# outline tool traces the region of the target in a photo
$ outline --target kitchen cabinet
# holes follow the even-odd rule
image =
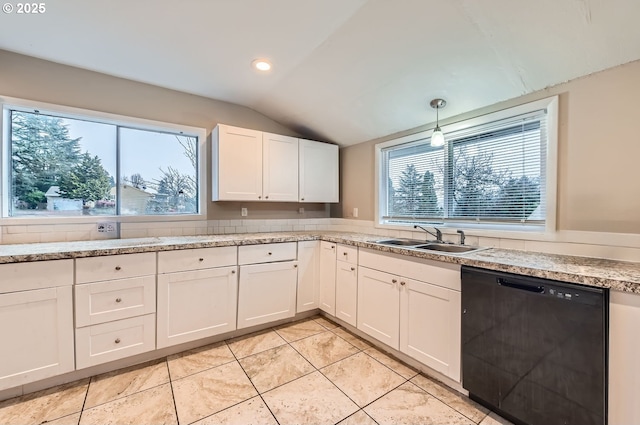
[[[245,246],[240,246],[238,250],[238,257],[240,268],[238,299],[237,328],[241,329],[295,316],[296,307],[297,267],[298,269],[296,242],[290,243],[279,243]]]
[[[640,385],[640,367],[637,362],[640,357],[640,342],[635,336],[640,325],[640,294],[611,291],[610,296],[609,327],[609,365],[608,398],[608,424],[613,425],[640,424],[640,406],[636,401],[638,389]]]
[[[357,265],[358,263],[357,258],[358,248],[338,244],[337,249],[336,278],[336,296],[335,294],[336,317],[353,326],[357,326]]]
[[[319,307],[319,293],[320,275],[319,271],[320,263],[320,241],[300,241],[298,244],[297,302],[296,311],[298,313],[315,309]]]
[[[358,267],[358,302],[357,328],[392,348],[399,350],[399,311],[400,305],[399,300],[400,294],[398,276],[364,267]]]
[[[413,261],[394,254],[384,255],[365,249],[360,249],[359,254],[358,285],[358,328],[389,346],[406,354],[435,370],[459,382],[460,378],[461,311],[460,292],[460,267],[457,265],[426,260]]]
[[[237,269],[237,247],[216,247],[209,248],[162,252],[158,254],[157,334],[157,347],[162,348],[235,330],[236,326],[238,276]]]
[[[339,151],[338,146],[309,140],[299,139],[299,202],[339,202],[339,170],[338,161]]]
[[[0,273],[3,277],[0,287],[0,336],[2,340],[2,360],[0,364],[0,390],[10,388],[72,371],[74,370],[73,309],[72,293],[73,275],[73,260],[56,260],[28,263],[5,264],[0,265]]]
[[[268,201],[295,202],[298,198],[298,139],[296,138],[219,124],[212,133],[213,201]]]
[[[333,316],[337,315],[336,314],[335,302],[336,298],[336,278],[337,244],[332,242],[321,241],[320,248],[320,284],[319,305],[320,309]]]
[[[155,349],[156,323],[156,253],[140,253],[82,258],[76,259],[75,270],[76,279],[75,292],[75,305],[76,323],[75,336],[76,358],[76,370],[135,355]]]

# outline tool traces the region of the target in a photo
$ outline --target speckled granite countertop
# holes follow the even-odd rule
[[[318,239],[403,255],[525,275],[612,289],[622,291],[640,293],[640,263],[618,261],[584,257],[570,256],[492,248],[462,255],[456,255],[419,251],[397,247],[379,245],[372,242],[385,238],[380,236],[354,233],[318,231],[314,232],[284,232],[149,238],[72,242],[5,245],[0,245],[0,263],[10,263],[87,257],[107,255],[227,246],[301,241]]]

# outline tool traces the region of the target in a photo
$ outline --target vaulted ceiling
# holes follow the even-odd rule
[[[440,118],[457,115],[640,58],[640,0],[295,0],[111,0],[107,1],[59,0],[45,2],[46,12],[38,15],[1,14],[0,19],[0,48],[69,65],[247,106],[297,131],[346,146],[434,122],[436,112],[427,106],[430,98],[441,97],[449,101]],[[271,59],[274,69],[262,75],[249,66],[254,59],[263,57]]]

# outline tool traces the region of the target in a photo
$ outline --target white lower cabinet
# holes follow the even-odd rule
[[[319,302],[319,290],[320,278],[319,271],[320,241],[302,241],[298,243],[298,264],[296,313],[300,313],[318,308]]]
[[[460,378],[461,322],[460,312],[461,306],[461,292],[411,279],[400,278],[400,350],[429,367],[459,382]]]
[[[236,329],[237,283],[237,266],[225,267],[174,273],[162,274],[158,276],[157,307],[157,347],[162,348],[231,331]]]
[[[322,241],[320,247],[320,283],[319,308],[332,316],[336,315],[335,301],[336,299],[336,266],[337,244],[332,242]]]
[[[356,317],[357,319],[357,268],[355,265],[338,260],[336,274],[336,316],[352,326],[357,326]]]
[[[0,337],[2,341],[0,368],[0,390],[10,388],[72,371],[74,366],[73,315],[72,290],[72,265],[69,276],[68,286],[23,291],[0,294]]]
[[[394,349],[399,350],[431,368],[458,382],[461,378],[461,319],[460,266],[426,260],[413,260],[394,255],[382,255],[370,250],[361,249],[359,255],[361,265],[358,269],[358,295],[357,328]]]
[[[294,317],[296,310],[297,261],[287,261],[283,262],[245,265],[240,267],[240,272],[238,298],[238,311],[237,328],[241,329],[282,319]]]
[[[358,267],[358,300],[357,328],[394,349],[399,349],[399,301],[398,278],[391,274],[363,267]]]
[[[76,368],[80,369],[131,356],[155,349],[155,313],[80,328],[76,329]]]

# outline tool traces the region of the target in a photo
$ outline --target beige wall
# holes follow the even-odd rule
[[[640,120],[640,60],[525,96],[442,121],[447,124],[553,95],[559,95],[558,197],[557,222],[558,230],[640,234],[640,139],[638,131]],[[432,124],[388,137],[341,149],[341,205],[332,208],[333,216],[351,218],[353,207],[359,207],[359,220],[374,220],[374,143],[432,128]]]
[[[166,122],[206,128],[208,137],[217,123],[222,123],[287,135],[297,136],[293,131],[248,108],[230,103],[210,99],[55,63],[0,50],[0,95],[44,102]],[[207,205],[209,219],[240,219],[240,210],[242,206],[249,208],[249,218],[292,218],[329,217],[329,209],[323,204],[267,203],[213,203],[209,201]],[[207,179],[211,179],[210,161],[208,161]],[[210,158],[210,143],[207,143],[206,158]],[[299,214],[298,206],[304,206],[305,214]],[[212,197],[208,192],[207,199]]]

